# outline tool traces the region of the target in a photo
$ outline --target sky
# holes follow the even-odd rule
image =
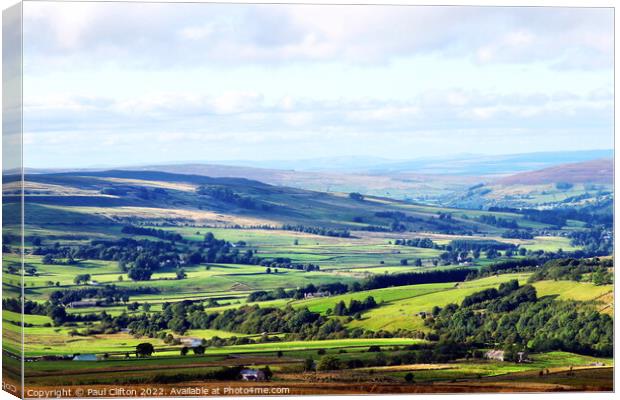
[[[560,8],[338,6],[108,3],[25,3],[24,7],[24,117],[25,165],[31,167],[79,167],[148,164],[189,161],[214,163],[226,160],[284,160],[344,156],[363,156],[396,159],[410,159],[468,153],[495,154],[611,148],[613,144],[613,13],[612,9]]]

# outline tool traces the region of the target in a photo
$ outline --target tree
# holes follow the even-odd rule
[[[375,359],[374,361],[375,365],[379,366],[383,366],[387,365],[387,358],[385,354],[381,352],[380,352],[375,355]]]
[[[404,266],[408,265],[408,260],[406,259],[401,259],[400,262],[400,264]]]
[[[332,355],[324,355],[319,361],[317,365],[317,370],[322,371],[327,371],[336,370],[340,369],[340,361],[336,356]]]
[[[267,267],[265,271],[266,274],[271,274],[271,268],[269,267]]]
[[[140,358],[146,357],[150,357],[155,351],[153,345],[150,343],[141,343],[136,346],[136,350],[135,352],[137,357],[142,357]]]
[[[206,349],[205,346],[200,345],[198,346],[192,348],[192,349],[195,355],[202,355],[204,354]]]
[[[186,346],[185,346],[181,348],[180,353],[182,356],[186,356],[188,354],[189,350],[190,349]]]
[[[498,257],[499,257],[499,252],[494,248],[489,248],[491,249],[487,250],[486,255],[487,259],[494,259]]]
[[[79,274],[74,277],[74,283],[77,285],[79,285],[83,283],[86,283],[91,280],[91,275],[89,274]]]
[[[422,260],[419,258],[418,257],[415,261],[415,266],[417,267],[421,267],[422,265]]]
[[[265,367],[260,370],[264,373],[264,375],[266,380],[268,381],[272,378],[273,374],[273,373],[267,364]]]
[[[410,372],[406,374],[404,378],[407,383],[412,383],[414,379],[414,375]]]
[[[187,276],[187,275],[184,269],[178,269],[176,272],[176,278],[179,280],[185,279]]]
[[[48,313],[48,315],[53,321],[56,326],[63,324],[66,320],[67,318],[67,314],[65,308],[61,306],[52,306]]]
[[[188,259],[188,263],[194,265],[200,264],[200,263],[202,260],[202,255],[200,252],[196,251],[191,254]]]
[[[134,267],[129,269],[128,274],[129,278],[133,280],[134,281],[146,281],[150,280],[152,273],[151,269],[139,268]]]
[[[597,286],[614,283],[613,282],[611,278],[611,274],[606,274],[605,272],[601,271],[597,271],[592,274],[592,282]]]
[[[308,358],[304,360],[304,371],[313,371],[315,366],[314,365],[314,361],[312,358]]]
[[[353,193],[349,193],[349,198],[356,201],[362,201],[364,200],[364,196],[361,194],[357,192],[351,192]]]
[[[181,335],[185,333],[189,327],[189,322],[182,317],[180,317],[174,316],[176,317],[172,318],[168,324],[168,327],[175,332],[181,334]]]
[[[149,303],[143,303],[142,306],[143,310],[148,313],[149,312],[151,308],[151,304]]]
[[[277,357],[280,358],[283,356],[283,352],[282,351],[278,351],[277,353]]]
[[[341,300],[340,302],[336,303],[336,304],[333,311],[334,315],[338,316],[342,316],[347,315],[348,311],[344,301]]]
[[[42,263],[48,265],[54,264],[55,261],[52,255],[48,253],[42,259]]]

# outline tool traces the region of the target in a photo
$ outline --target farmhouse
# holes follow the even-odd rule
[[[503,361],[504,361],[504,356],[505,352],[502,350],[491,350],[485,353],[485,358],[492,360]]]
[[[308,299],[322,297],[328,297],[332,294],[328,291],[323,291],[325,292],[317,291],[319,292],[309,293],[305,293],[303,298]]]
[[[265,379],[265,375],[263,371],[252,369],[243,369],[240,373],[241,379],[244,381],[264,381]]]

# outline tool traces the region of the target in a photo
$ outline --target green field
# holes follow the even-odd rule
[[[536,372],[547,369],[555,370],[560,369],[565,370],[571,367],[588,366],[594,363],[599,362],[607,366],[613,365],[613,359],[584,356],[565,352],[550,352],[548,353],[535,354],[531,356],[532,362],[525,364],[518,364],[493,361],[462,361],[454,363],[434,365],[416,365],[392,367],[378,367],[372,368],[377,372],[400,378],[409,372],[414,374],[416,382],[449,381],[461,379],[478,379],[482,377],[491,377],[531,371]]]
[[[527,266],[490,276],[486,267],[502,261],[534,257],[544,260],[562,257],[554,252],[590,251],[592,242],[573,247],[571,234],[592,229],[585,221],[569,220],[562,226],[533,219],[525,211],[500,212],[423,204],[382,197],[317,192],[263,184],[257,181],[144,171],[84,171],[77,174],[32,174],[26,202],[25,273],[23,278],[25,299],[47,307],[37,315],[21,315],[3,309],[4,358],[14,374],[17,367],[9,353],[18,354],[23,331],[25,356],[33,358],[26,368],[31,383],[56,384],[59,379],[78,384],[94,383],[145,382],[157,375],[169,377],[181,373],[205,373],[227,365],[270,365],[279,376],[295,375],[309,358],[318,363],[323,356],[337,357],[343,365],[354,362],[371,365],[340,372],[338,379],[376,382],[403,382],[405,374],[413,371],[416,382],[438,382],[517,374],[547,368],[566,368],[600,362],[610,366],[613,360],[559,352],[533,353],[531,363],[522,364],[456,357],[443,364],[403,363],[403,356],[425,354],[443,360],[432,351],[440,345],[441,326],[426,326],[423,319],[433,308],[462,303],[465,297],[516,278],[523,285],[538,267]],[[574,300],[576,309],[596,309],[609,315],[613,312],[613,285],[562,280],[533,282],[538,297],[547,301]],[[19,220],[9,215],[3,227],[9,245],[3,254],[3,286],[5,299],[21,293],[21,261],[18,255]],[[562,193],[550,188],[494,188],[488,198],[514,196],[532,204],[546,204],[585,194],[583,186]],[[398,273],[431,272],[435,283],[399,286]],[[360,312],[332,312],[338,303],[362,302],[372,295],[377,305]],[[478,241],[502,250],[492,256],[493,247],[481,251],[449,247],[456,240]],[[56,356],[93,353],[101,359],[95,362],[49,361]],[[180,355],[183,347],[193,347],[203,339],[209,342],[204,354]],[[434,242],[424,248],[396,244],[396,240],[425,238]],[[137,358],[136,345],[150,343],[156,349],[151,358]],[[276,300],[248,302],[248,295],[261,290]],[[514,224],[532,233],[533,239],[510,239],[502,236],[528,237],[522,233],[509,232]],[[324,294],[320,285],[337,283],[349,286],[331,289],[343,294]],[[458,278],[444,278],[447,271],[463,267],[471,269]],[[124,295],[130,289],[153,288],[153,293]],[[150,270],[145,278],[127,274],[142,268]],[[75,283],[76,275],[90,274],[89,282]],[[281,322],[287,314],[302,330]],[[80,370],[79,377],[63,376],[64,371]],[[515,245],[516,253],[507,254],[505,243]],[[15,214],[14,205],[4,205],[5,212]],[[525,189],[532,189],[532,199],[526,199]],[[100,305],[78,300],[94,298]],[[359,292],[360,287],[383,287]],[[49,306],[46,301],[66,296]],[[286,224],[304,232],[283,229]],[[114,285],[110,292],[95,291]],[[486,341],[477,347],[496,345]],[[445,205],[455,204],[446,196]],[[57,316],[60,307],[67,315]]]
[[[438,291],[434,291],[411,298],[393,301],[362,314],[362,320],[349,322],[350,327],[361,327],[373,330],[386,330],[391,331],[399,329],[425,330],[423,318],[415,314],[422,312],[430,313],[434,306],[442,307],[451,303],[460,304],[464,297],[489,287],[497,287],[500,283],[515,279],[524,282],[527,278],[527,274],[506,274],[498,277],[491,277],[463,283]]]

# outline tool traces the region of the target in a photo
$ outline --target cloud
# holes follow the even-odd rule
[[[145,140],[170,141],[165,137],[172,132],[179,148],[188,147],[181,139],[205,144],[226,141],[234,145],[245,146],[249,143],[264,143],[317,141],[332,134],[357,138],[388,134],[410,135],[419,132],[441,132],[448,146],[459,145],[458,134],[461,130],[478,130],[482,133],[489,128],[512,130],[571,129],[575,127],[612,129],[613,98],[605,95],[604,89],[583,95],[564,92],[554,94],[532,94],[526,95],[456,90],[428,91],[407,101],[379,99],[318,101],[314,99],[286,97],[269,100],[259,92],[231,92],[216,96],[201,96],[189,93],[151,93],[128,100],[117,100],[110,98],[72,97],[45,97],[32,99],[25,107],[25,130],[43,143],[57,144],[63,141],[74,143],[77,139],[86,147],[93,146],[100,137],[106,137],[103,145],[132,144],[139,147]]]
[[[479,63],[529,63],[543,61],[553,62],[557,68],[611,68],[613,60],[613,11],[609,9],[565,8],[353,6],[182,4],[147,4],[115,3],[78,4],[68,3],[28,3],[25,14],[25,34],[30,47],[25,50],[32,69],[43,59],[52,64],[111,63],[157,68],[206,62],[227,65],[243,63],[278,64],[296,62],[333,62],[379,64],[422,54],[439,54],[451,57],[464,57]]]
[[[42,164],[58,163],[66,158],[82,164],[110,160],[170,160],[237,157],[249,159],[285,154],[304,156],[377,152],[377,156],[409,157],[411,151],[432,154],[489,151],[514,152],[528,146],[536,150],[613,145],[613,90],[611,86],[613,57],[613,12],[609,9],[564,8],[316,6],[131,3],[62,3],[30,2],[25,5],[25,94],[24,127],[32,154]]]

